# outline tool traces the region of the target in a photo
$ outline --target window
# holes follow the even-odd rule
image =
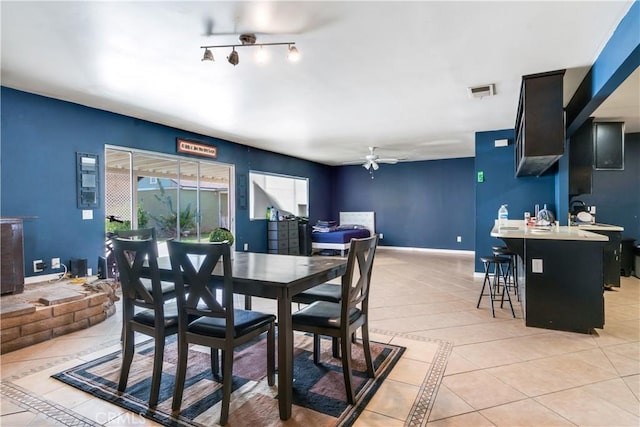
[[[308,179],[299,177],[271,174],[263,172],[250,171],[249,177],[250,219],[266,219],[266,211],[267,207],[274,207],[280,211],[284,215],[291,214],[295,216],[304,217],[308,217]]]

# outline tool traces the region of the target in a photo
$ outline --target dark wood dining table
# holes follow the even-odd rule
[[[285,421],[291,417],[293,387],[293,333],[291,316],[292,312],[292,296],[322,283],[344,275],[346,268],[346,258],[311,257],[241,252],[235,252],[232,258],[232,269],[234,288],[234,293],[277,300],[278,344],[278,394],[280,418]],[[162,280],[173,280],[169,256],[157,258]],[[220,264],[214,271],[212,277],[213,285],[222,274]]]

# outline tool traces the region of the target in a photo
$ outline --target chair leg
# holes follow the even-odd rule
[[[153,408],[153,407],[157,406],[162,375],[163,361],[163,357],[165,342],[164,333],[161,337],[158,332],[154,338],[155,340],[154,356],[152,377],[149,401],[149,406]]]
[[[320,358],[320,337],[318,334],[314,334],[313,339],[313,356],[314,364],[319,364]]]
[[[213,376],[215,378],[219,377],[220,373],[219,364],[219,353],[218,349],[214,348],[210,348],[211,367]]]
[[[134,333],[128,326],[124,326],[122,335],[123,339],[123,356],[118,387],[118,391],[122,392],[125,390],[132,361],[134,353]]]
[[[267,377],[269,386],[273,386],[275,383],[275,327],[273,324],[267,333]]]
[[[362,330],[361,335],[362,333],[362,341],[368,377],[372,378],[375,377],[375,373],[373,365],[372,356],[370,348],[370,343],[368,329],[368,322],[363,324],[361,328]]]
[[[231,393],[233,381],[232,377],[233,359],[234,354],[233,349],[223,350],[223,393],[221,410],[220,421],[220,425],[226,425],[228,419]]]
[[[353,404],[355,401],[355,397],[353,387],[353,381],[351,367],[351,341],[348,335],[341,337],[340,342],[341,342],[342,362],[343,373],[345,385],[347,400],[349,404]]]
[[[339,338],[335,337],[332,337],[332,356],[335,358],[339,358],[340,356],[340,350],[339,352],[340,347],[339,342]]]
[[[178,357],[176,373],[172,406],[172,411],[179,411],[181,405],[183,394],[186,374],[188,353],[189,348],[185,337],[179,337],[178,341]]]

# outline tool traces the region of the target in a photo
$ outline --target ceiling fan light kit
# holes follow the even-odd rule
[[[260,64],[266,61],[268,57],[268,53],[262,48],[265,46],[288,46],[288,59],[292,62],[298,62],[300,59],[300,53],[296,47],[294,42],[283,42],[261,43],[256,43],[256,35],[251,33],[245,33],[238,36],[241,44],[219,45],[213,45],[201,46],[200,48],[205,50],[201,61],[207,61],[214,62],[214,58],[212,49],[223,48],[227,48],[231,47],[232,51],[227,58],[228,62],[235,66],[239,63],[239,55],[235,48],[248,47],[258,47],[260,48],[256,55],[256,59]]]
[[[380,158],[375,152],[376,147],[369,147],[369,154],[365,156],[365,161],[361,166],[366,169],[370,172],[372,180],[373,178],[373,171],[377,171],[379,168],[379,164],[385,163],[386,164],[396,164],[399,160],[395,158]]]

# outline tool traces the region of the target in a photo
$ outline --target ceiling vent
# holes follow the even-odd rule
[[[472,87],[468,87],[468,94],[469,98],[482,98],[487,96],[491,96],[495,95],[495,84],[490,84],[486,85]]]

